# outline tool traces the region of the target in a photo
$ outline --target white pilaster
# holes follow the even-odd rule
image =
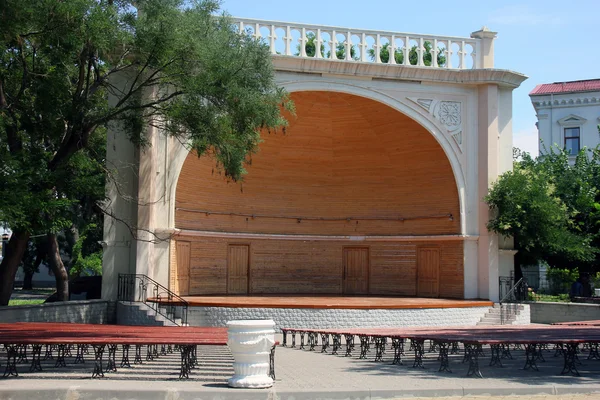
[[[486,226],[490,218],[490,210],[484,199],[492,183],[496,181],[500,171],[499,142],[499,99],[498,86],[491,84],[479,86],[478,93],[479,102],[478,123],[478,152],[479,156],[478,169],[479,227],[478,256],[478,298],[489,299],[493,301],[498,301],[499,292],[498,281],[498,239],[496,234],[489,232]]]

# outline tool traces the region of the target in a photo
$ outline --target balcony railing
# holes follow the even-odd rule
[[[395,32],[351,29],[346,28],[250,19],[237,18],[233,19],[241,32],[263,40],[269,47],[272,54],[308,58],[339,60],[350,62],[368,62],[383,64],[451,69],[464,69],[481,68],[481,39],[475,38],[442,36]]]

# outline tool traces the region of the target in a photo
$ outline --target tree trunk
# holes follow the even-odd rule
[[[34,272],[29,270],[26,270],[24,276],[23,284],[22,289],[25,290],[31,290],[33,289],[33,285],[32,284]]]
[[[64,265],[60,256],[60,250],[58,244],[57,239],[55,234],[47,234],[48,246],[48,258],[50,267],[55,276],[56,282],[56,288],[58,297],[58,301],[69,301],[68,275]]]
[[[39,267],[46,253],[46,252],[43,246],[37,246],[36,256],[33,265],[29,266],[32,268],[24,268],[25,272],[24,280],[23,285],[23,290],[32,290],[33,288],[32,282],[35,272],[39,272]]]
[[[4,306],[8,305],[12,292],[15,278],[17,270],[26,249],[30,234],[25,231],[14,231],[7,245],[5,256],[0,264],[0,306]]]

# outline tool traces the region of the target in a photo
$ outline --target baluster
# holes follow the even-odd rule
[[[465,54],[466,56],[465,47],[465,42],[463,41],[461,41],[460,52],[459,51],[460,57],[460,69],[464,69],[466,68],[465,63]]]
[[[349,31],[347,32],[346,41],[346,55],[345,59],[349,61],[349,60],[353,60],[352,59],[351,51],[352,49],[351,32]]]
[[[271,54],[276,54],[276,50],[275,46],[276,40],[276,29],[274,25],[271,25],[270,28],[270,33],[269,37],[270,41],[270,48]]]
[[[367,48],[368,46],[366,40],[366,34],[364,33],[362,33],[361,38],[360,49],[361,47],[361,61],[364,62],[368,62],[367,55]]]
[[[478,67],[477,56],[478,55],[476,50],[477,48],[476,44],[471,42],[472,50],[471,56],[473,61],[472,69],[474,69]]]
[[[300,56],[303,57],[307,57],[306,48],[307,41],[306,32],[306,28],[302,28],[301,31],[301,36],[300,43],[301,47]]]
[[[435,68],[438,67],[438,50],[437,39],[434,39],[433,42],[432,46],[431,55],[432,59],[431,66]]]
[[[409,61],[410,51],[410,40],[409,36],[406,36],[405,38],[403,50],[404,56],[403,61],[403,65],[410,65],[410,59]]]
[[[452,61],[452,52],[453,54],[452,47],[452,42],[449,38],[447,44],[448,42],[446,53],[446,64],[448,69],[453,68]]]
[[[381,53],[381,41],[380,34],[377,34],[376,38],[375,49],[376,57],[375,62],[379,64],[382,63],[381,58],[380,51]]]
[[[418,60],[417,65],[420,66],[424,66],[424,54],[425,50],[424,45],[424,40],[421,36],[421,38],[419,38],[419,47],[417,50]]]
[[[396,46],[395,41],[395,37],[396,36],[392,35],[390,40],[390,44],[388,48],[389,56],[388,63],[391,64],[396,64],[395,58]]]
[[[315,52],[315,58],[323,58],[323,56],[321,50],[321,45],[322,41],[321,34],[321,29],[317,29],[316,43]]]
[[[285,47],[285,54],[286,56],[290,56],[292,55],[291,46],[291,42],[293,38],[292,39],[291,32],[291,28],[288,24],[288,26],[286,26],[286,36],[284,37]]]
[[[260,30],[260,24],[258,23],[256,23],[254,28],[254,32],[253,36],[255,40],[262,38],[262,36]]]
[[[337,39],[336,32],[337,31],[333,30],[331,35],[330,50],[330,59],[337,59],[336,49],[337,47]]]

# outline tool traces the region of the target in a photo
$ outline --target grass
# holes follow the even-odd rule
[[[41,304],[43,303],[45,299],[12,299],[14,300],[9,300],[9,306],[30,305],[34,305]]]
[[[533,295],[530,294],[530,297],[534,297],[535,301],[548,302],[570,302],[570,298],[568,294],[551,295],[547,294],[537,294]]]

